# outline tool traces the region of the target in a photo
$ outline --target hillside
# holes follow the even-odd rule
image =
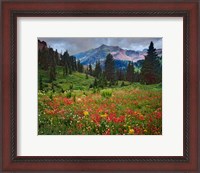
[[[94,77],[88,75],[88,79],[86,79],[86,75],[83,73],[75,72],[70,75],[66,76],[63,75],[63,68],[59,66],[56,69],[56,79],[57,80],[53,81],[53,87],[55,91],[61,92],[71,89],[69,88],[76,90],[84,90],[89,88],[90,84],[92,84],[94,81]],[[42,83],[44,90],[46,90],[47,91],[52,89],[52,83],[49,82],[49,72],[41,69],[39,69],[39,73],[40,75],[38,80],[40,81],[40,78],[42,78]],[[37,83],[40,85],[40,82]]]

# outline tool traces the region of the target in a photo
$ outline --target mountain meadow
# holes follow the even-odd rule
[[[150,42],[148,47],[142,51],[128,50],[123,49],[118,46],[108,46],[103,44],[98,47],[82,52],[71,55],[66,51],[61,53],[48,46],[47,42],[38,40],[38,135],[162,135],[162,49],[156,49],[153,42]]]

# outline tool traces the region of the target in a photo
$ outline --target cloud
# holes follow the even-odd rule
[[[147,38],[149,37],[143,38],[136,37],[132,38],[128,37],[129,38],[101,38],[103,37],[97,38],[99,37],[91,38],[87,37],[75,38],[76,37],[70,38],[71,37],[66,38],[62,37],[63,38],[53,38],[55,37],[43,38],[42,37],[37,39],[47,42],[47,45],[51,47],[55,50],[56,50],[57,48],[58,52],[63,52],[67,50],[68,50],[69,54],[71,55],[88,50],[92,48],[94,48],[98,47],[103,44],[111,46],[118,46],[124,49],[136,50],[140,50],[147,49],[151,41],[155,42],[154,43],[155,48],[162,48],[162,38]]]

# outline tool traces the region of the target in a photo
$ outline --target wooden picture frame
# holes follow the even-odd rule
[[[199,124],[198,119],[198,60],[198,46],[199,42],[198,35],[198,11],[199,1],[176,1],[172,2],[162,1],[124,1],[93,2],[83,1],[68,2],[46,1],[27,1],[23,2],[13,1],[3,1],[2,6],[2,55],[2,74],[1,78],[2,84],[2,137],[3,137],[2,148],[3,171],[49,171],[53,170],[64,171],[113,171],[117,170],[154,171],[198,171],[198,149],[199,151],[198,142],[198,128]],[[183,37],[184,41],[184,89],[184,136],[183,146],[184,144],[184,156],[99,156],[70,156],[66,157],[62,156],[17,156],[17,67],[17,17],[81,17],[83,16],[88,17],[166,17],[183,17],[184,23],[184,33]]]

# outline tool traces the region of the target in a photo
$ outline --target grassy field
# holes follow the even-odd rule
[[[42,78],[42,86],[43,90],[38,90],[38,118],[38,134],[41,135],[158,135],[162,134],[162,88],[161,84],[151,85],[142,85],[138,83],[130,84],[129,82],[125,82],[125,86],[121,86],[122,81],[119,81],[117,85],[110,88],[98,89],[88,88],[94,81],[94,77],[89,76],[87,80],[85,74],[76,72],[71,75],[63,76],[62,68],[57,68],[57,80],[53,82],[53,85],[48,82],[48,73],[42,70],[39,70],[40,77]]]

